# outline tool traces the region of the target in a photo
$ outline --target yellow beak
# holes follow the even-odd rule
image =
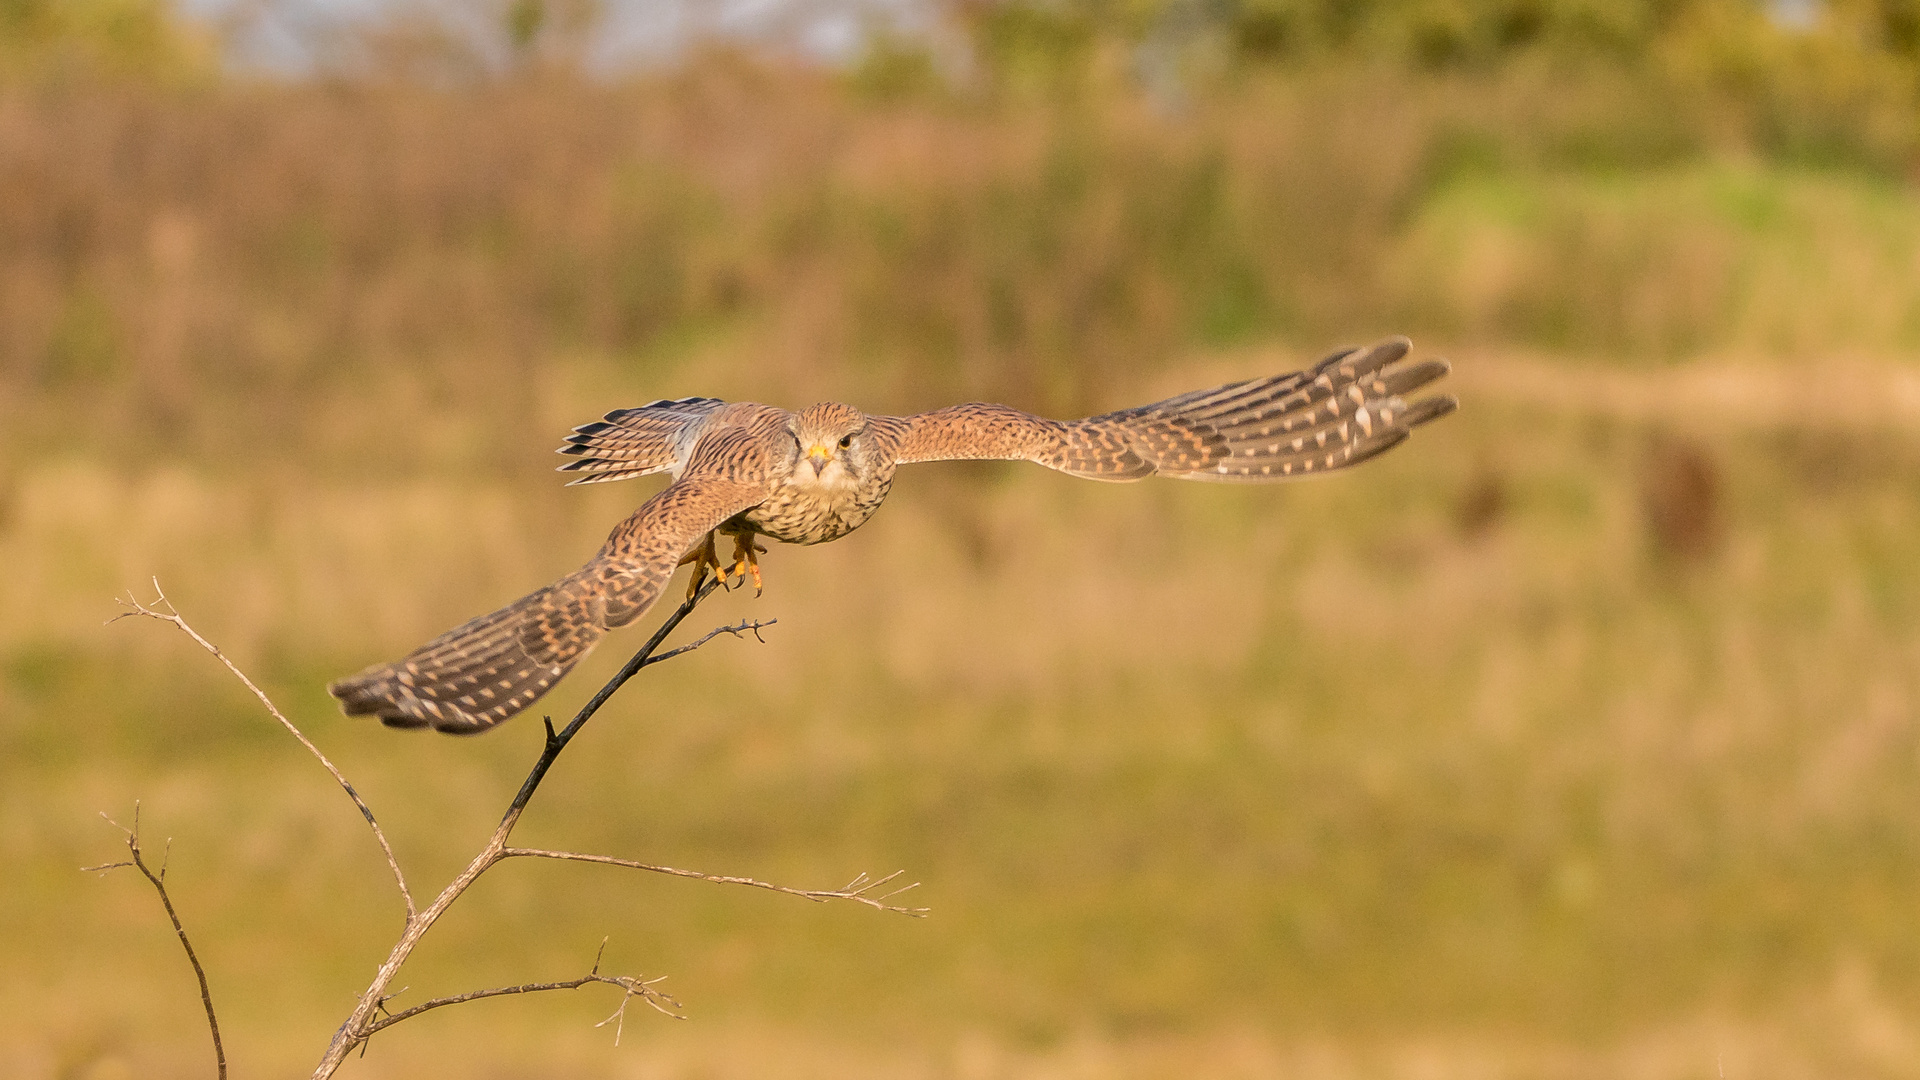
[[[823,470],[827,464],[831,462],[833,455],[831,448],[823,444],[815,444],[807,450],[807,458],[813,465],[816,474]]]

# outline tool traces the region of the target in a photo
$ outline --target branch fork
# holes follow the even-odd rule
[[[682,1017],[680,1002],[656,988],[661,979],[602,973],[605,940],[588,973],[573,979],[490,988],[429,1000],[396,1013],[386,1005],[405,990],[389,993],[388,988],[423,935],[484,872],[508,858],[539,858],[608,865],[772,891],[820,902],[843,900],[910,917],[922,917],[928,910],[889,902],[916,884],[893,887],[902,871],[874,879],[863,872],[841,889],[808,891],[745,877],[712,874],[595,854],[509,846],[509,836],[555,760],[584,725],[616,691],[643,668],[695,650],[721,635],[761,637],[760,631],[775,622],[751,620],[715,628],[694,641],[660,653],[659,647],[700,602],[722,586],[712,578],[703,581],[623,666],[562,729],[556,730],[551,717],[544,718],[546,736],[542,751],[489,840],[471,862],[423,908],[419,906],[385,834],[368,805],[344,775],[238,666],[186,622],[154,580],[155,602],[146,605],[130,594],[119,602],[127,609],[113,619],[139,616],[172,624],[220,661],[323,766],[359,810],[382,851],[406,911],[401,934],[345,1022],[338,1029],[312,1076],[317,1080],[331,1077],[354,1048],[364,1050],[373,1034],[430,1010],[485,998],[607,984],[623,991],[618,1008],[597,1026],[614,1025],[618,1044],[628,1003],[637,998],[668,1017]],[[143,860],[138,841],[138,804],[134,828],[125,830],[132,861],[87,868],[96,872],[134,865],[155,885],[200,981],[201,994],[224,1080],[225,1061],[206,977],[164,887],[165,863],[156,874]]]
[[[145,860],[139,837],[139,803],[135,801],[132,827],[123,826],[103,813],[102,817],[125,834],[125,841],[130,856],[129,860],[82,868],[83,872],[105,873],[120,868],[132,867],[140,871],[156,890],[197,978],[202,1005],[209,1025],[215,1054],[219,1080],[225,1080],[227,1068],[223,1045],[205,971],[193,948],[165,885],[166,869],[170,857],[171,837],[167,842],[158,871],[150,868]]]

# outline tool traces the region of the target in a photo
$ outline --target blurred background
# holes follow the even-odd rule
[[[1395,332],[1454,362],[1462,410],[1366,468],[1298,486],[1095,485],[1018,464],[916,466],[871,525],[835,545],[770,553],[766,594],[717,598],[693,624],[778,617],[764,645],[726,640],[646,674],[602,713],[547,781],[520,839],[814,887],[905,868],[927,920],[587,866],[505,865],[486,877],[415,955],[398,1001],[583,972],[604,936],[610,969],[669,978],[690,1019],[633,1014],[615,1048],[600,991],[463,1005],[384,1032],[348,1074],[367,1077],[1896,1077],[1920,1075],[1920,4],[1911,0],[758,0],[752,1],[0,0],[0,1015],[0,1074],[27,1079],[208,1076],[194,984],[148,887],[77,868],[115,859],[134,801],[209,972],[237,1075],[304,1075],[399,931],[400,904],[352,806],[214,661],[166,625],[110,619],[116,594],[166,592],[357,780],[425,892],[471,857],[539,750],[537,719],[461,741],[341,718],[322,687],[573,569],[658,481],[567,490],[550,470],[561,435],[610,409],[685,394],[902,412],[985,398],[1068,418],[1283,369]],[[619,637],[543,704],[569,714],[637,642]]]

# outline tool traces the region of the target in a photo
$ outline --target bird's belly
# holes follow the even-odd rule
[[[806,490],[795,486],[782,486],[765,502],[739,515],[738,520],[756,532],[785,543],[808,545],[834,540],[856,529],[873,515],[886,493],[885,486],[870,494],[856,489],[837,491]]]

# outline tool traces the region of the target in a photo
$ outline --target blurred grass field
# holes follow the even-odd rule
[[[532,720],[472,741],[405,735],[341,717],[322,686],[576,567],[650,483],[565,490],[549,469],[561,434],[611,408],[685,394],[902,412],[978,397],[1074,416],[1305,364],[1332,346],[1402,332],[1453,362],[1461,412],[1352,474],[1280,488],[1088,484],[1026,466],[955,464],[910,469],[872,525],[831,546],[771,552],[765,597],[736,592],[701,608],[694,625],[777,616],[764,644],[725,640],[645,674],[598,717],[541,791],[522,839],[812,887],[905,868],[926,920],[588,867],[509,864],[492,872],[416,954],[401,1000],[581,972],[605,936],[609,968],[670,978],[688,1021],[632,1013],[617,1049],[593,991],[448,1009],[381,1034],[353,1076],[1898,1077],[1920,1074],[1920,731],[1920,213],[1897,49],[1865,90],[1814,82],[1841,44],[1756,28],[1706,4],[1649,48],[1666,66],[1554,64],[1550,43],[1495,60],[1344,63],[1345,53],[1235,69],[1175,103],[1145,93],[1101,23],[992,4],[970,12],[985,71],[944,82],[928,58],[882,51],[849,72],[718,48],[651,75],[587,79],[557,64],[455,81],[388,72],[284,82],[213,74],[159,22],[127,61],[0,50],[0,625],[0,1075],[97,1078],[204,1075],[206,1046],[189,974],[145,885],[76,871],[120,852],[101,811],[172,841],[170,886],[210,972],[236,1074],[296,1074],[313,1060],[398,931],[399,905],[353,808],[214,661],[164,625],[108,619],[152,578],[344,767],[380,815],[418,889],[435,888],[478,848],[539,748]],[[619,639],[544,704],[569,713],[639,641]],[[1740,93],[1698,71],[1732,41],[1766,61]]]

